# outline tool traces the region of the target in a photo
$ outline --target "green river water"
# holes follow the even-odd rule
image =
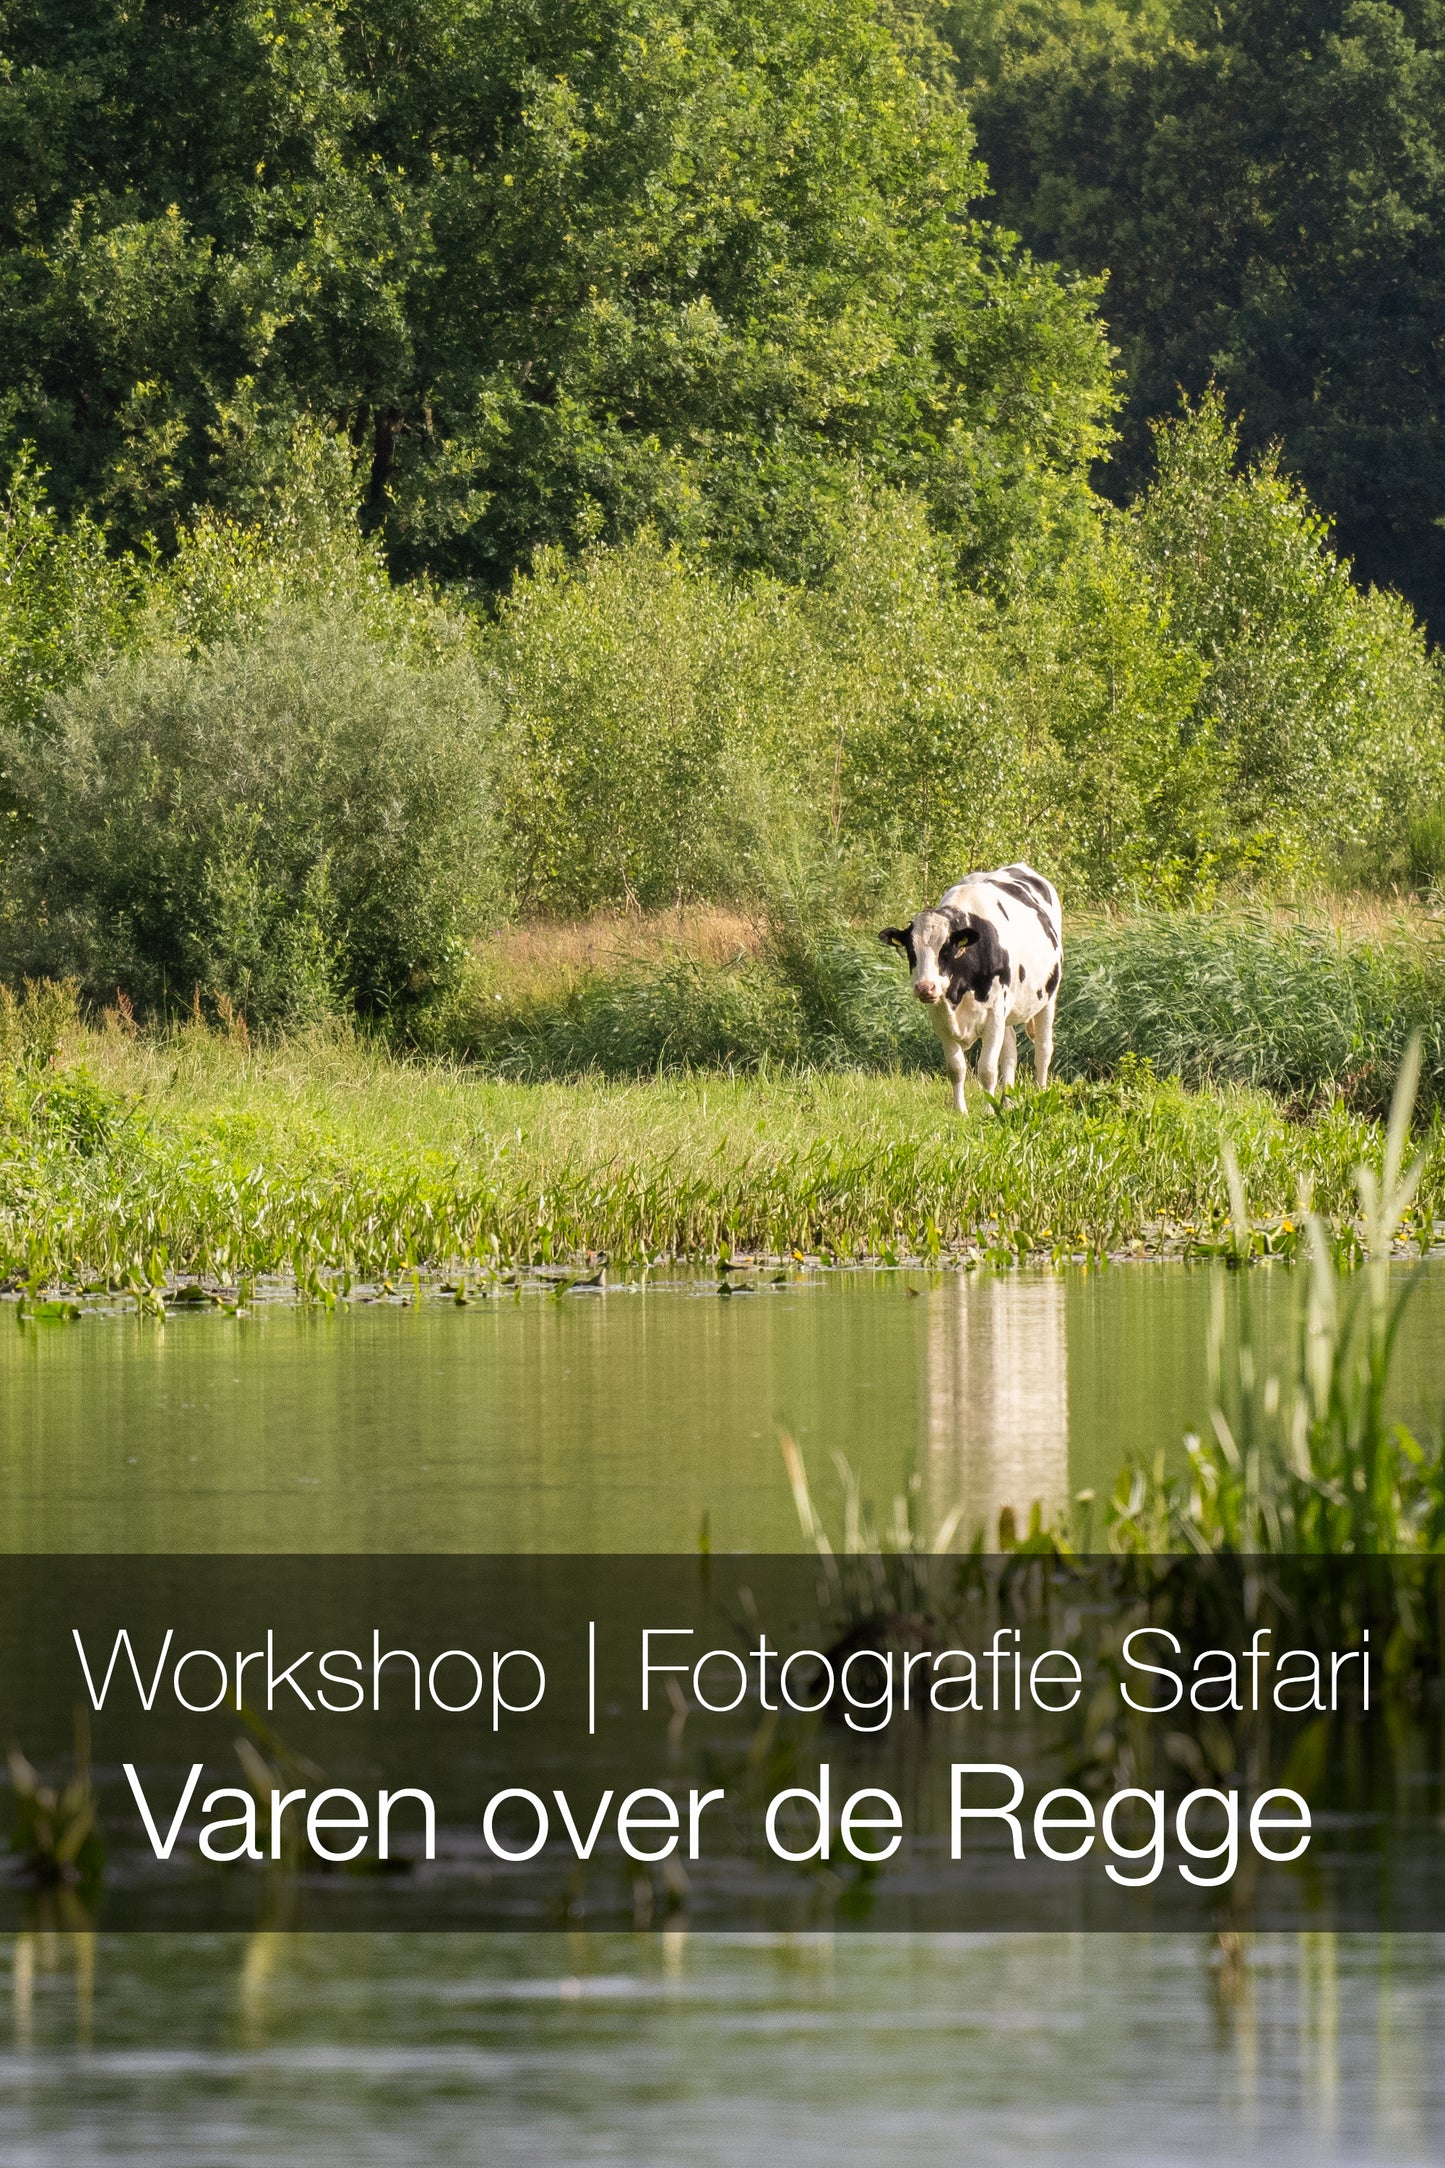
[[[1133,1265],[1056,1277],[823,1273],[720,1298],[712,1279],[483,1302],[360,1305],[330,1313],[273,1303],[246,1316],[88,1317],[77,1325],[14,1325],[0,1309],[0,1541],[12,1551],[693,1551],[705,1514],[714,1549],[797,1550],[801,1538],[778,1447],[781,1427],[797,1436],[825,1513],[838,1493],[832,1455],[843,1454],[882,1513],[916,1473],[926,1527],[962,1505],[966,1527],[995,1529],[1001,1505],[1058,1507],[1081,1488],[1108,1489],[1125,1458],[1171,1448],[1208,1417],[1206,1352],[1213,1291],[1220,1289],[1231,1334],[1247,1299],[1257,1346],[1286,1354],[1299,1285],[1283,1267],[1244,1276],[1177,1266]],[[1409,1309],[1394,1377],[1397,1413],[1428,1427],[1445,1409],[1445,1267],[1429,1267]]]
[[[42,1927],[11,1939],[0,1983],[0,2167],[133,2161],[198,2168],[280,2163],[771,2162],[1421,2162],[1445,2157],[1445,1941],[1426,1937],[1260,1937],[1241,1964],[1217,1962],[1198,1937],[715,1937],[109,1936]],[[1300,1284],[1282,1270],[1241,1275],[1142,1265],[1044,1279],[837,1273],[720,1298],[709,1280],[471,1304],[365,1305],[328,1315],[269,1304],[250,1317],[88,1318],[73,1326],[16,1326],[0,1311],[0,1525],[8,1551],[692,1550],[705,1517],[712,1548],[795,1549],[801,1540],[777,1442],[783,1426],[800,1440],[825,1517],[837,1518],[833,1452],[845,1455],[882,1513],[915,1476],[924,1530],[961,1504],[969,1525],[995,1525],[999,1508],[1107,1488],[1127,1454],[1171,1448],[1207,1414],[1206,1341],[1217,1285],[1231,1333],[1247,1300],[1257,1346],[1284,1349]],[[1396,1413],[1428,1427],[1445,1399],[1445,1268],[1431,1267],[1416,1295],[1395,1377]]]

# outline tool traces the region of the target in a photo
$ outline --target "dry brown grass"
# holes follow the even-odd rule
[[[610,975],[625,965],[654,962],[677,950],[713,966],[758,953],[764,937],[763,914],[721,905],[686,905],[654,912],[601,911],[576,920],[535,920],[500,930],[477,943],[473,953],[479,981],[485,988],[505,989],[510,999],[523,1002],[564,996],[582,980],[597,973]]]
[[[653,912],[604,910],[576,919],[535,919],[498,930],[475,943],[470,981],[474,996],[524,1010],[541,1002],[563,1001],[588,978],[613,976],[631,966],[652,964],[678,952],[713,966],[758,956],[765,942],[765,909],[715,904],[691,904]],[[1290,904],[1267,905],[1236,898],[1217,907],[1224,916],[1236,912],[1265,915],[1281,926],[1296,921],[1330,925],[1347,940],[1382,941],[1438,936],[1445,930],[1445,912],[1414,898],[1396,895],[1320,893]],[[1069,911],[1066,898],[1066,933],[1082,934],[1134,918],[1133,909],[1095,906]]]
[[[1313,900],[1294,915],[1326,918],[1336,929],[1355,939],[1383,939],[1432,933],[1437,936],[1445,925],[1445,910],[1416,896],[1353,893],[1323,897]]]
[[[1314,926],[1327,925],[1350,940],[1382,940],[1438,936],[1445,927],[1445,909],[1417,897],[1399,893],[1351,892],[1346,893],[1318,892],[1289,902],[1270,902],[1243,895],[1225,896],[1205,915],[1210,917],[1247,915],[1266,918],[1280,926],[1301,922]],[[1065,930],[1084,931],[1133,920],[1138,915],[1133,905],[1089,905],[1071,912],[1065,897]]]

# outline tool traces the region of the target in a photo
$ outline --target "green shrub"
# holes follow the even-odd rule
[[[848,544],[817,591],[799,598],[798,608],[810,640],[820,697],[814,794],[815,833],[865,867],[906,869],[932,895],[969,867],[1014,854],[1009,845],[1027,820],[1033,796],[1020,713],[1007,687],[998,605],[958,588],[919,504],[904,495],[859,498]]]
[[[769,582],[738,590],[645,534],[624,548],[594,551],[574,566],[546,551],[506,605],[493,648],[507,718],[497,788],[518,906],[580,912],[613,901],[648,908],[683,898],[735,894],[753,885],[748,864],[758,831],[768,829],[789,759],[802,759],[798,783],[807,786],[812,657],[795,609]]]
[[[1055,879],[1068,901],[1208,902],[1226,881],[1285,895],[1301,881],[1398,878],[1428,845],[1410,841],[1412,814],[1445,784],[1442,678],[1403,604],[1355,589],[1312,510],[1269,460],[1240,469],[1234,432],[1213,396],[1158,431],[1158,477],[1135,508],[1077,531],[1062,568],[1018,581],[1002,600],[963,591],[920,503],[900,493],[855,491],[848,537],[814,588],[725,579],[646,538],[569,564],[551,554],[513,592],[494,645],[506,716],[503,803],[517,905],[564,910],[772,893],[778,859],[799,853],[848,859],[862,885],[907,887],[915,904],[972,868],[1024,855]]]
[[[50,691],[73,682],[134,639],[143,584],[139,569],[132,560],[108,555],[104,530],[82,514],[65,527],[46,501],[42,475],[27,452],[17,461],[0,507],[0,722],[20,726],[36,720]]]
[[[46,1074],[36,1090],[11,1093],[12,1111],[19,1110],[31,1144],[56,1153],[69,1153],[86,1160],[112,1147],[130,1112],[122,1099],[99,1082],[82,1063]]]
[[[73,980],[56,981],[26,979],[18,996],[8,985],[0,984],[0,1067],[30,1070],[44,1068],[55,1061],[67,1036],[79,1028],[78,987]]]
[[[0,951],[9,970],[74,973],[96,999],[121,990],[148,1011],[222,997],[261,1025],[311,1020],[345,1000],[371,1012],[401,1009],[444,981],[488,905],[488,698],[466,649],[428,666],[399,659],[348,618],[277,611],[249,636],[190,658],[161,650],[123,660],[53,701],[43,731],[10,734],[6,762],[24,815],[9,852]]]
[[[1133,509],[1073,519],[1067,549],[969,593],[921,498],[853,482],[832,563],[811,587],[727,574],[650,534],[572,559],[545,549],[488,624],[423,584],[396,587],[354,518],[352,453],[343,439],[298,426],[234,518],[200,515],[167,562],[111,562],[100,529],[59,530],[26,469],[0,522],[0,855],[0,970],[77,974],[93,996],[124,989],[149,1010],[191,1003],[197,990],[263,1024],[297,1022],[347,1004],[394,1015],[449,979],[464,941],[510,913],[745,899],[772,907],[776,963],[797,991],[807,1042],[877,1061],[902,1027],[875,1000],[877,967],[789,902],[801,869],[831,868],[826,925],[914,909],[972,868],[1024,856],[1057,881],[1070,914],[1094,901],[1206,905],[1231,883],[1270,897],[1329,880],[1438,886],[1445,861],[1436,809],[1445,799],[1442,677],[1402,604],[1355,588],[1314,513],[1269,460],[1240,470],[1234,433],[1213,396],[1159,431],[1157,480]]]
[[[1154,427],[1157,474],[1128,521],[1129,546],[1161,587],[1172,641],[1197,659],[1203,676],[1186,735],[1208,745],[1229,813],[1228,870],[1249,870],[1277,894],[1294,873],[1338,878],[1342,852],[1360,873],[1384,866],[1405,830],[1411,809],[1445,780],[1441,674],[1408,607],[1395,597],[1355,587],[1346,564],[1330,548],[1327,526],[1271,454],[1240,468],[1237,433],[1212,392],[1176,420]]]
[[[357,518],[354,455],[346,439],[302,421],[294,426],[259,482],[233,502],[229,514],[203,509],[177,536],[174,555],[151,564],[144,588],[143,634],[146,644],[197,655],[218,644],[259,638],[279,611],[346,619],[402,659],[425,663],[444,657],[466,633],[467,619],[440,599],[426,582],[392,583],[377,536],[364,536]]]
[[[573,566],[550,552],[513,592],[493,642],[506,717],[500,794],[517,906],[579,912],[608,902],[656,908],[683,898],[769,895],[781,859],[843,853],[868,882],[903,856],[928,885],[1014,836],[1026,802],[1016,729],[999,679],[996,607],[954,587],[920,506],[906,497],[858,494],[839,562],[816,590],[787,589],[770,580],[730,581],[643,536],[629,546],[591,553]]]
[[[1438,898],[1445,894],[1445,794],[1412,817],[1407,831],[1405,873],[1411,888],[1418,894]]]
[[[1019,716],[1018,738],[1028,749],[1027,813],[998,858],[1025,858],[1049,872],[1068,902],[1125,898],[1162,902],[1211,894],[1233,815],[1210,737],[1193,726],[1205,671],[1197,654],[1172,640],[1163,596],[1124,539],[1101,536],[1095,549],[1080,552],[1049,593],[1019,598],[999,634],[1007,656],[1008,700]]]

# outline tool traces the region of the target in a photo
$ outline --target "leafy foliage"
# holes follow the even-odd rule
[[[1221,396],[1211,392],[1183,424],[1154,429],[1157,475],[1140,502],[1136,526],[1139,552],[1164,584],[1173,637],[1198,655],[1207,672],[1188,735],[1210,743],[1228,796],[1233,824],[1250,858],[1346,853],[1361,857],[1384,848],[1400,808],[1428,794],[1440,773],[1440,681],[1407,609],[1379,592],[1361,594],[1328,544],[1325,526],[1298,488],[1282,477],[1273,452],[1241,472],[1235,467],[1236,433],[1225,421]]]
[[[859,907],[882,886],[913,893],[909,909],[972,866],[1027,855],[1071,898],[1207,899],[1227,880],[1281,893],[1297,880],[1410,877],[1429,849],[1413,824],[1445,782],[1441,678],[1403,604],[1355,589],[1309,506],[1269,460],[1242,466],[1218,397],[1211,396],[1157,431],[1158,473],[1136,507],[1078,540],[1061,570],[1004,600],[960,590],[923,509],[910,498],[857,496],[847,541],[825,578],[809,589],[725,578],[647,537],[571,564],[552,557],[512,592],[493,645],[506,716],[503,800],[518,900],[572,911],[611,901],[663,906],[678,896],[778,895],[800,850],[846,861]]]
[[[9,1068],[27,1074],[47,1068],[57,1060],[68,1036],[80,1027],[76,983],[27,979],[18,995],[8,986],[0,985],[0,1068]]]
[[[6,0],[0,110],[7,304],[0,342],[9,441],[36,443],[65,510],[85,505],[133,543],[152,531],[168,545],[197,501],[238,512],[281,459],[297,417],[323,418],[362,458],[367,503],[396,563],[503,586],[537,546],[622,538],[644,521],[732,562],[811,576],[832,556],[856,474],[922,491],[967,562],[1000,570],[1075,518],[1112,402],[1108,362],[1087,286],[1062,282],[972,215],[983,177],[938,48],[920,28],[905,36],[866,0],[763,1],[743,15],[720,0],[506,0],[218,7],[197,18],[104,1]]]
[[[105,531],[83,512],[67,525],[49,502],[32,458],[23,453],[16,463],[0,512],[0,719],[13,724],[33,723],[49,693],[73,681],[129,643],[140,597],[137,569],[130,560],[109,555]]]
[[[849,923],[882,907],[895,917],[973,866],[1026,854],[1057,880],[1073,909],[1090,899],[1208,902],[1226,881],[1277,894],[1303,878],[1436,879],[1429,811],[1445,788],[1440,676],[1402,605],[1354,589],[1307,505],[1269,462],[1241,468],[1217,398],[1160,429],[1157,480],[1129,513],[1099,517],[1052,572],[994,597],[959,586],[948,547],[918,497],[854,489],[845,539],[823,577],[803,587],[698,561],[651,530],[571,559],[549,550],[487,621],[423,581],[398,586],[350,512],[348,460],[322,432],[301,427],[248,521],[203,511],[167,560],[111,562],[90,527],[59,524],[26,473],[17,486],[11,645],[0,672],[0,761],[8,803],[0,871],[0,968],[80,978],[94,999],[121,993],[147,1011],[203,999],[270,1026],[350,1008],[400,1017],[449,983],[471,937],[506,913],[736,898],[769,911],[777,961],[803,1008],[755,1029],[754,996],[739,983],[735,1048],[829,1044],[886,1059]],[[642,1043],[619,1022],[608,1043]]]
[[[492,646],[507,719],[498,783],[518,905],[576,910],[615,900],[652,907],[686,895],[735,893],[749,885],[742,859],[770,754],[784,756],[806,733],[807,642],[786,597],[738,590],[646,532],[629,545],[591,551],[575,570],[552,551],[507,602]]]

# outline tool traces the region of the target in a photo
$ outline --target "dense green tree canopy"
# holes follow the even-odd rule
[[[1083,0],[956,0],[950,18],[1001,215],[1035,248],[1080,272],[1109,272],[1104,311],[1127,368],[1130,398],[1118,483],[1136,481],[1148,462],[1148,420],[1215,377],[1243,416],[1246,441],[1258,447],[1275,436],[1365,577],[1400,587],[1445,635],[1445,140],[1445,6],[1421,0],[1146,0],[1134,7]]]
[[[97,511],[123,539],[170,535],[196,502],[244,510],[275,469],[301,412],[347,433],[395,564],[502,584],[537,544],[610,540],[646,522],[734,562],[808,574],[827,561],[862,478],[920,489],[970,565],[999,566],[1068,519],[1108,417],[1111,378],[1089,288],[1066,286],[972,216],[982,183],[965,117],[921,30],[885,18],[865,0],[438,0],[4,0],[0,7],[0,427],[11,451],[33,440],[59,506]]]

